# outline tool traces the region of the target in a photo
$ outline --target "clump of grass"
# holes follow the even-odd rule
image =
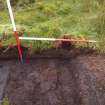
[[[10,105],[10,103],[7,97],[5,97],[2,102],[1,105]]]

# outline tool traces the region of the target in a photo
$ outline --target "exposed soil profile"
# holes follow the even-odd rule
[[[0,65],[8,67],[10,71],[9,78],[7,85],[5,89],[5,96],[7,96],[8,97],[11,104],[12,105],[105,105],[105,56],[97,54],[96,51],[88,49],[79,49],[73,48],[75,49],[52,49],[46,50],[42,52],[36,53],[32,56],[30,58],[32,59],[26,58],[24,63],[22,64],[15,58],[15,54],[16,52],[9,54],[7,53],[8,57],[4,56],[5,54],[1,56]],[[15,59],[10,59],[9,56],[10,56]],[[5,58],[3,61],[3,57]]]

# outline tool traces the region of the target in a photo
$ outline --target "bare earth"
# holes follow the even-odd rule
[[[5,89],[5,96],[7,96],[12,105],[105,105],[105,56],[94,53],[94,51],[89,50],[85,50],[71,49],[73,50],[67,49],[59,49],[61,50],[50,49],[33,55],[32,57],[33,59],[26,58],[24,63],[22,64],[15,59],[8,59],[7,61],[6,57],[3,61],[3,55],[1,56],[0,65],[5,66],[9,68],[10,72],[8,83]]]

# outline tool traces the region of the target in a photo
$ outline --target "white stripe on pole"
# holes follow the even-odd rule
[[[10,2],[10,0],[7,0],[7,4],[9,12],[10,18],[12,23],[13,29],[13,31],[16,31],[16,27],[13,14]]]
[[[39,41],[37,40],[44,41],[56,41],[56,39],[54,38],[42,38],[30,37],[19,37],[20,40],[35,40]]]
[[[92,40],[87,41],[91,43],[96,43],[98,41]]]
[[[69,39],[62,39],[50,38],[42,38],[30,37],[19,37],[20,40],[29,40],[33,41],[31,40],[42,41],[66,41],[79,42],[85,42],[96,43],[98,41],[90,40],[77,40],[73,39],[75,40]]]

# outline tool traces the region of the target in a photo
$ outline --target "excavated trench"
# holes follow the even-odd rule
[[[5,87],[3,96],[8,98],[11,104],[12,105],[105,105],[105,56],[97,53],[94,50],[90,49],[81,48],[81,49],[77,48],[63,49],[49,49],[39,52],[34,53],[33,55],[29,57],[29,55],[27,58],[27,54],[24,54],[24,62],[23,64],[18,61],[16,48],[10,50],[4,54],[1,54],[0,59],[0,68],[4,67],[8,68],[9,74],[8,81],[5,83],[7,83]]]

